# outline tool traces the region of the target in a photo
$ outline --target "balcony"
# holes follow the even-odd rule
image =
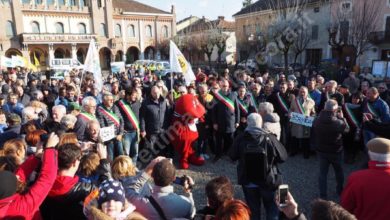
[[[63,12],[72,13],[72,12],[77,13],[89,13],[89,8],[88,6],[84,6],[78,7],[80,6],[74,6],[60,5],[56,6],[52,4],[50,5],[36,4],[38,5],[26,4],[22,4],[20,8],[24,11],[34,12],[35,11],[59,12]]]
[[[379,44],[390,43],[390,31],[381,31],[377,32],[371,32],[369,35],[369,41],[373,44]]]
[[[38,34],[34,33],[24,33],[22,34],[21,35],[21,42],[24,44],[46,44],[50,43],[57,44],[80,43],[89,43],[91,39],[96,39],[96,35],[92,34],[65,34],[43,33]]]

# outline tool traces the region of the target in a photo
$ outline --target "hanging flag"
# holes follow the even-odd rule
[[[40,65],[40,63],[37,57],[36,58],[36,54],[34,51],[34,65],[35,67],[39,67]]]
[[[187,86],[193,81],[197,78],[195,76],[189,61],[188,63],[184,56],[173,41],[170,41],[170,64],[172,72],[178,72],[182,73],[186,82]]]
[[[95,84],[98,90],[101,91],[103,86],[101,70],[100,63],[99,54],[96,47],[95,41],[93,38],[90,42],[89,47],[85,61],[84,66],[84,71],[87,71],[93,73]]]

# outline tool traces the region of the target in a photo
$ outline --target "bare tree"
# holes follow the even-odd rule
[[[302,29],[298,31],[298,35],[292,47],[293,52],[295,53],[294,62],[295,63],[297,63],[298,56],[304,52],[308,46],[311,40],[311,36],[308,30],[309,29],[303,28]]]
[[[269,7],[276,13],[276,18],[270,26],[269,39],[275,42],[274,44],[283,55],[284,59],[285,70],[287,71],[289,63],[288,58],[289,53],[291,48],[293,48],[294,44],[298,37],[303,24],[303,15],[302,11],[306,8],[307,0],[268,0]]]
[[[352,64],[356,64],[358,57],[371,48],[370,37],[371,33],[378,31],[378,21],[380,18],[382,8],[382,1],[376,0],[377,1],[357,0],[353,1],[337,0],[332,1],[333,15],[334,21],[328,29],[329,39],[329,44],[337,53],[339,60],[339,64],[342,64],[341,57],[343,56],[343,52],[346,47],[352,47],[354,52],[352,59]]]

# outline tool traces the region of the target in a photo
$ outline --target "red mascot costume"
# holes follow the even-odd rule
[[[198,133],[196,127],[195,121],[202,118],[205,113],[205,109],[195,96],[191,94],[187,94],[182,96],[176,101],[175,108],[173,124],[174,129],[175,129],[172,142],[175,150],[179,155],[180,161],[180,165],[182,169],[189,169],[189,163],[200,166],[204,164],[204,160],[196,155],[196,154],[192,147],[193,142],[198,138]]]

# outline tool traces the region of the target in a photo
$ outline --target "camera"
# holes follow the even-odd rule
[[[179,185],[184,186],[185,182],[186,182],[186,180],[189,185],[189,189],[192,189],[193,187],[192,183],[191,185],[190,182],[189,177],[185,175],[181,176],[183,177],[176,177],[176,178],[173,183]]]

